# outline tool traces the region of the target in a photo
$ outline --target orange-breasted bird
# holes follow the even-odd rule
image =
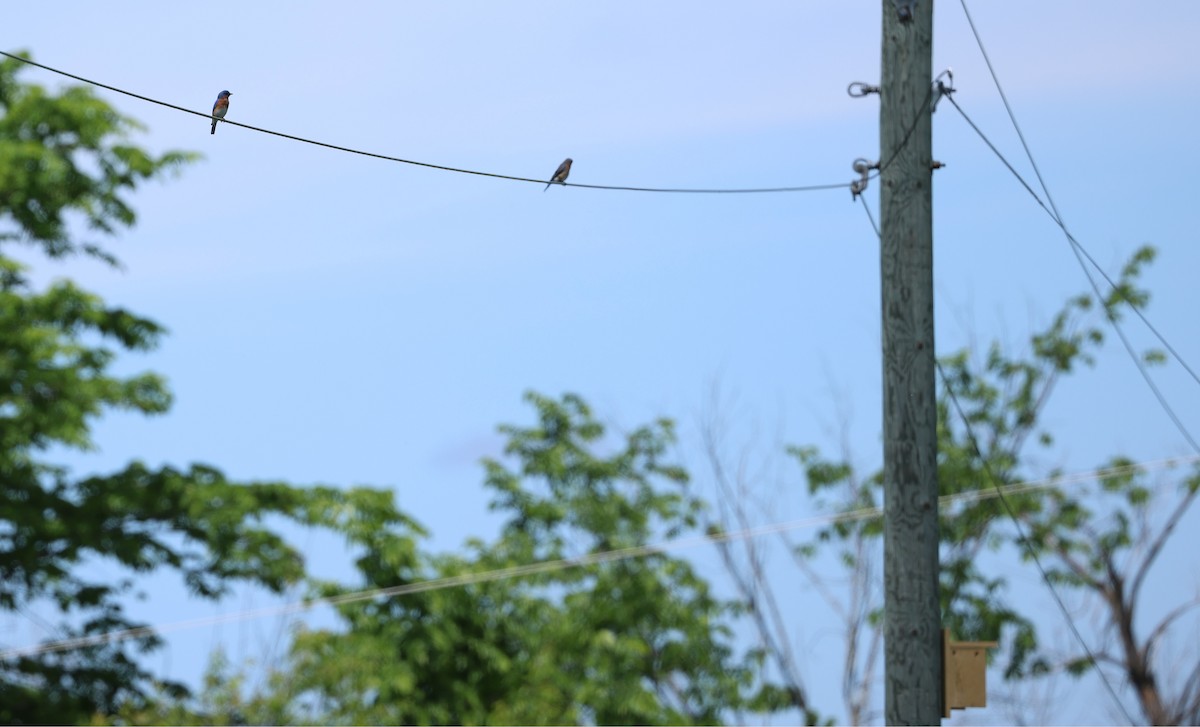
[[[213,118],[210,134],[215,134],[217,122],[225,117],[228,111],[229,105],[229,97],[232,93],[227,90],[222,90],[219,94],[213,106],[212,114]]]

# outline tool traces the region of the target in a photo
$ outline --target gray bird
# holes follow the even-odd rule
[[[551,179],[547,184],[543,191],[546,191],[552,183],[564,183],[568,176],[573,162],[572,158],[567,158],[558,166]]]

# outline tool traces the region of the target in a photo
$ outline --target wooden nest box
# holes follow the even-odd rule
[[[946,719],[951,716],[951,710],[987,706],[986,693],[987,648],[998,648],[998,642],[993,641],[979,642],[959,642],[951,640],[949,629],[942,630],[944,688],[943,695],[943,715]]]

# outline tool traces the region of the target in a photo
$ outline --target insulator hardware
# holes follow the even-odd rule
[[[852,169],[861,176],[860,178],[851,182],[850,187],[852,194],[852,199],[855,199],[867,189],[870,177],[868,176],[872,170],[878,169],[879,165],[877,162],[871,162],[862,158],[857,158],[852,165]]]
[[[951,95],[956,90],[953,86],[953,69],[948,67],[934,79],[932,86],[930,107],[931,113],[935,112],[938,103],[942,97]]]
[[[880,93],[880,87],[857,81],[849,84],[847,91],[848,95],[854,98],[860,98],[872,94],[876,94]]]

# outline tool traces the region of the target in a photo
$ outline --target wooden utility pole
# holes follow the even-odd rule
[[[942,716],[941,632],[938,587],[937,465],[932,254],[931,168],[932,0],[883,0],[883,24],[880,128],[881,150],[881,244],[885,514],[884,563],[885,609],[885,717],[888,724],[939,724]]]

